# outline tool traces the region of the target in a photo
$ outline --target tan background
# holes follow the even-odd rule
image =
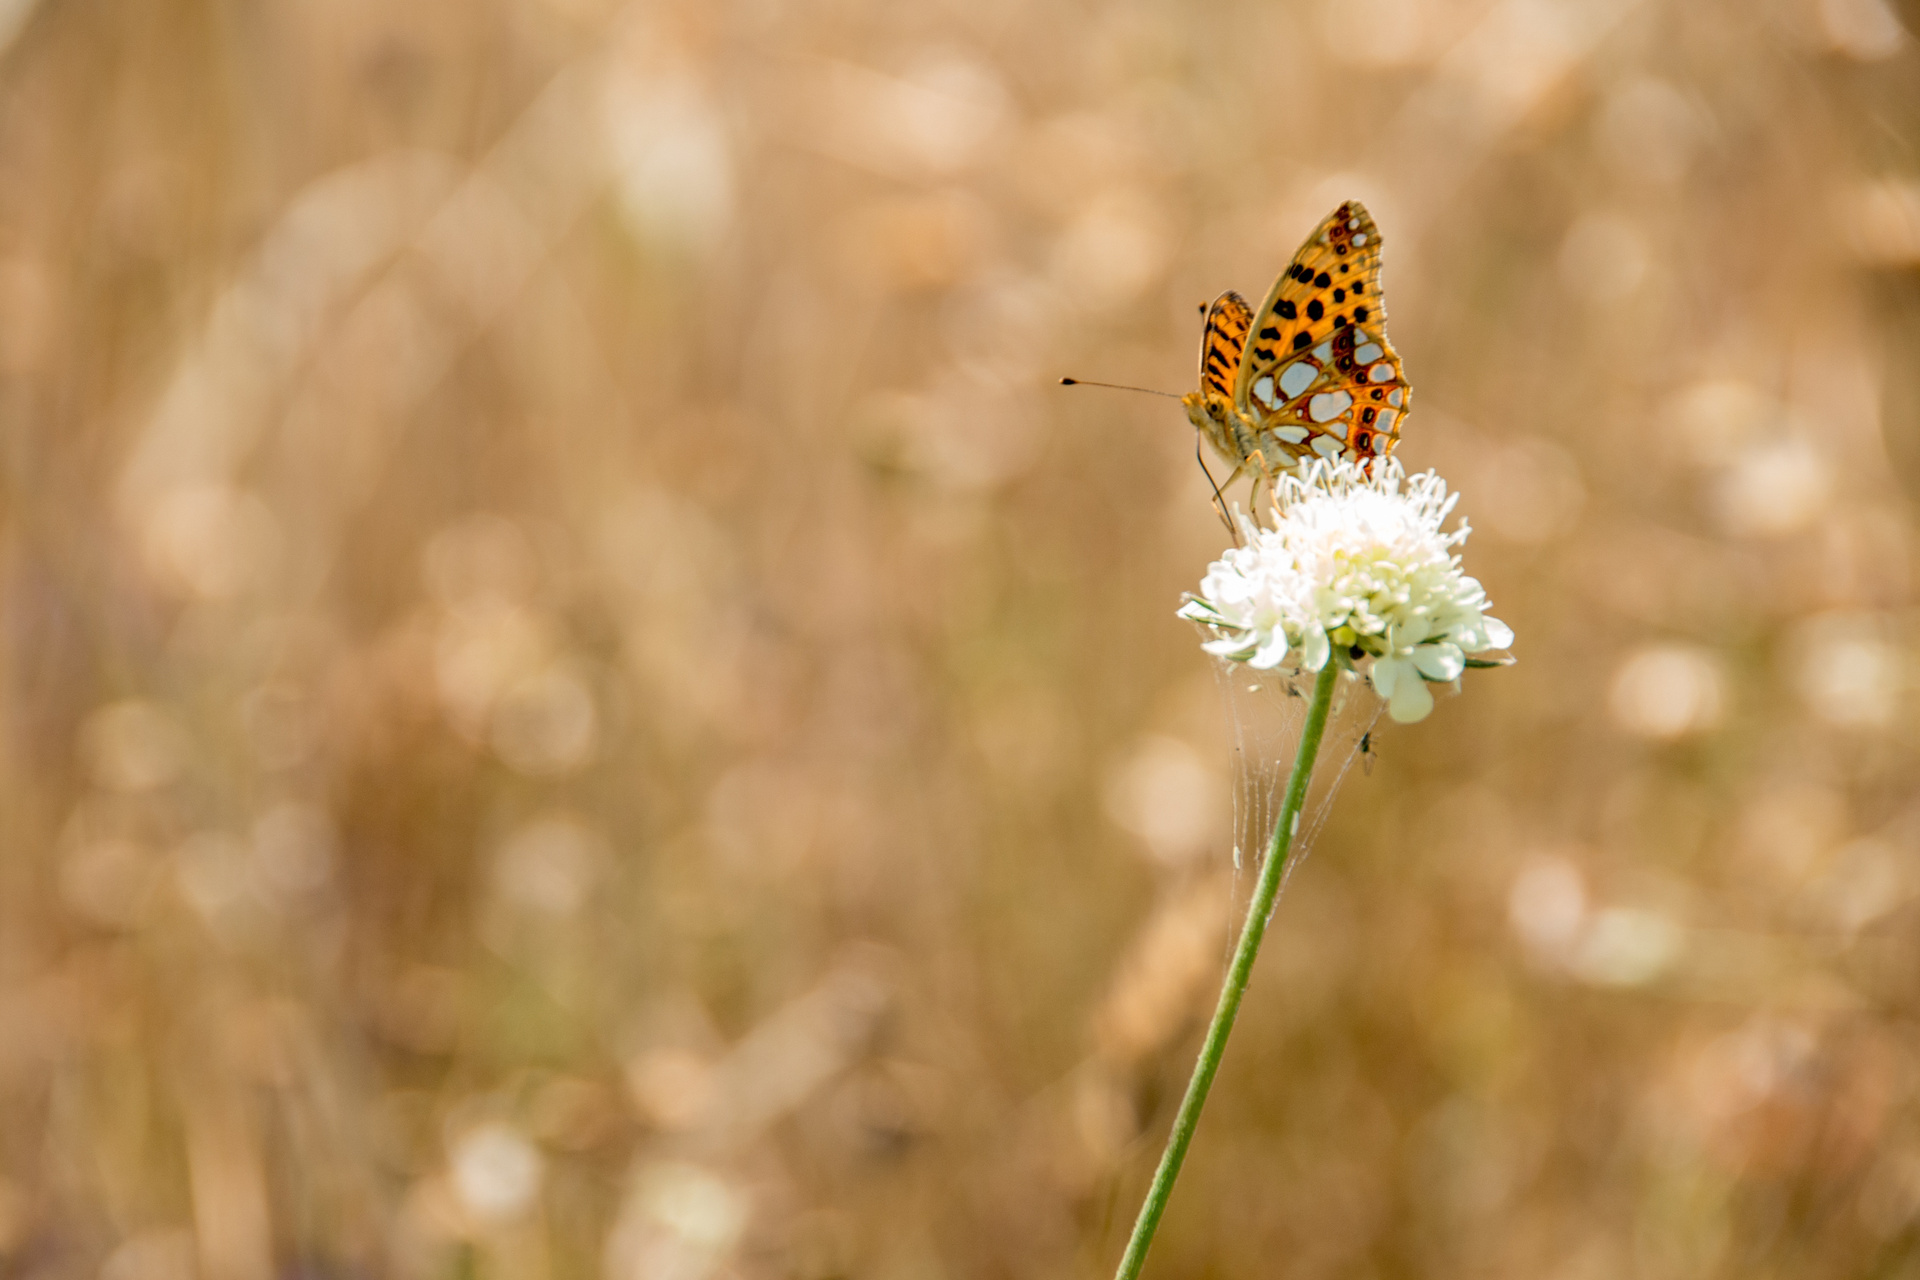
[[[1255,296],[1338,199],[1365,199],[1384,231],[1392,332],[1419,396],[1400,455],[1463,489],[1471,568],[1519,634],[1517,668],[1477,674],[1423,726],[1386,729],[1289,894],[1149,1274],[1224,1277],[1827,1277],[1920,1275],[1920,807],[1911,567],[1920,410],[1920,11],[1879,0],[1331,0],[1286,4],[928,2],[6,3],[0,81],[0,1273],[28,1277],[802,1277],[1097,1277],[1112,1267],[1186,1072],[1228,939],[1233,766],[1221,689],[1174,608],[1222,544],[1177,406],[1053,384],[1061,373],[1189,389],[1201,300],[1232,286]]]

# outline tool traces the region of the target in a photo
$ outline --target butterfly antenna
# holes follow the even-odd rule
[[[1116,384],[1078,379],[1070,377],[1062,377],[1059,384],[1071,386],[1081,385],[1123,390],[1179,399],[1184,398],[1174,393],[1120,384]]]

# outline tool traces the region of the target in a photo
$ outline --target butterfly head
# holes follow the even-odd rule
[[[1236,426],[1240,425],[1240,418],[1230,398],[1209,387],[1183,395],[1182,402],[1190,421],[1222,457],[1237,463],[1245,457],[1245,450],[1238,445]]]
[[[1182,397],[1182,403],[1190,420],[1198,431],[1206,432],[1211,421],[1230,404],[1225,397],[1209,390],[1189,392]]]

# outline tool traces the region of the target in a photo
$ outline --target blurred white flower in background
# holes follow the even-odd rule
[[[544,1162],[538,1149],[514,1127],[498,1122],[486,1122],[460,1136],[451,1146],[451,1174],[454,1189],[463,1207],[482,1222],[504,1222],[518,1217],[530,1207],[544,1179]]]
[[[709,252],[723,241],[734,214],[736,188],[733,149],[726,121],[697,76],[683,67],[649,69],[624,68],[609,75],[603,86],[602,123],[621,209],[631,229],[650,242]]]
[[[1902,703],[1912,683],[1910,658],[1902,639],[1902,625],[1896,618],[1865,611],[1837,611],[1814,616],[1797,625],[1787,647],[1791,672],[1807,708],[1828,724],[1851,728],[1883,727],[1900,723]]]
[[[1534,953],[1559,960],[1567,955],[1583,935],[1589,916],[1589,893],[1579,868],[1567,856],[1537,855],[1529,859],[1511,885],[1508,901],[1509,920],[1516,932]]]
[[[744,1190],[720,1172],[682,1161],[657,1161],[640,1168],[607,1245],[604,1273],[612,1280],[654,1280],[657,1276],[678,1280],[701,1280],[713,1274],[731,1274],[725,1265],[750,1220],[751,1206]]]
[[[1727,699],[1726,683],[1717,659],[1705,649],[1685,644],[1654,644],[1638,650],[1621,665],[1610,688],[1610,711],[1617,724],[1642,737],[1671,740],[1711,730],[1721,724]]]
[[[1683,957],[1688,937],[1681,923],[1666,912],[1649,907],[1596,905],[1577,862],[1561,853],[1529,856],[1512,882],[1507,901],[1509,922],[1535,962],[1594,986],[1625,987],[1645,985],[1669,973]]]
[[[1808,528],[1830,504],[1836,477],[1825,451],[1805,435],[1794,433],[1743,448],[1733,456],[1714,494],[1719,520],[1731,534],[1746,536],[1785,536]]]
[[[1105,807],[1109,817],[1140,838],[1155,861],[1173,869],[1201,857],[1219,836],[1231,834],[1221,799],[1227,794],[1226,782],[1207,766],[1199,752],[1185,742],[1165,735],[1154,734],[1143,737],[1126,758],[1109,771],[1105,790]]]
[[[1685,938],[1678,924],[1661,912],[1631,907],[1609,907],[1596,913],[1570,960],[1575,974],[1592,985],[1624,987],[1642,985],[1664,974],[1680,955]]]
[[[1179,615],[1212,628],[1216,637],[1202,645],[1208,652],[1261,669],[1277,668],[1290,657],[1301,670],[1320,671],[1337,649],[1356,661],[1371,660],[1371,681],[1397,722],[1419,721],[1433,710],[1428,682],[1453,682],[1464,672],[1469,655],[1511,646],[1512,629],[1485,614],[1488,601],[1478,581],[1464,574],[1455,549],[1470,533],[1464,521],[1449,533],[1441,527],[1458,499],[1432,470],[1410,478],[1394,459],[1367,464],[1317,461],[1275,480],[1272,528],[1241,520],[1245,542],[1216,561]]]

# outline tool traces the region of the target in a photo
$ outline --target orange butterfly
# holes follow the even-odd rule
[[[1357,460],[1389,455],[1399,438],[1399,421],[1410,409],[1411,391],[1398,356],[1387,339],[1380,281],[1381,240],[1372,218],[1358,201],[1348,201],[1335,210],[1303,245],[1271,289],[1257,316],[1237,292],[1225,293],[1208,308],[1200,365],[1200,389],[1181,398],[1194,425],[1239,474],[1251,470],[1270,472],[1301,459],[1346,455]]]

